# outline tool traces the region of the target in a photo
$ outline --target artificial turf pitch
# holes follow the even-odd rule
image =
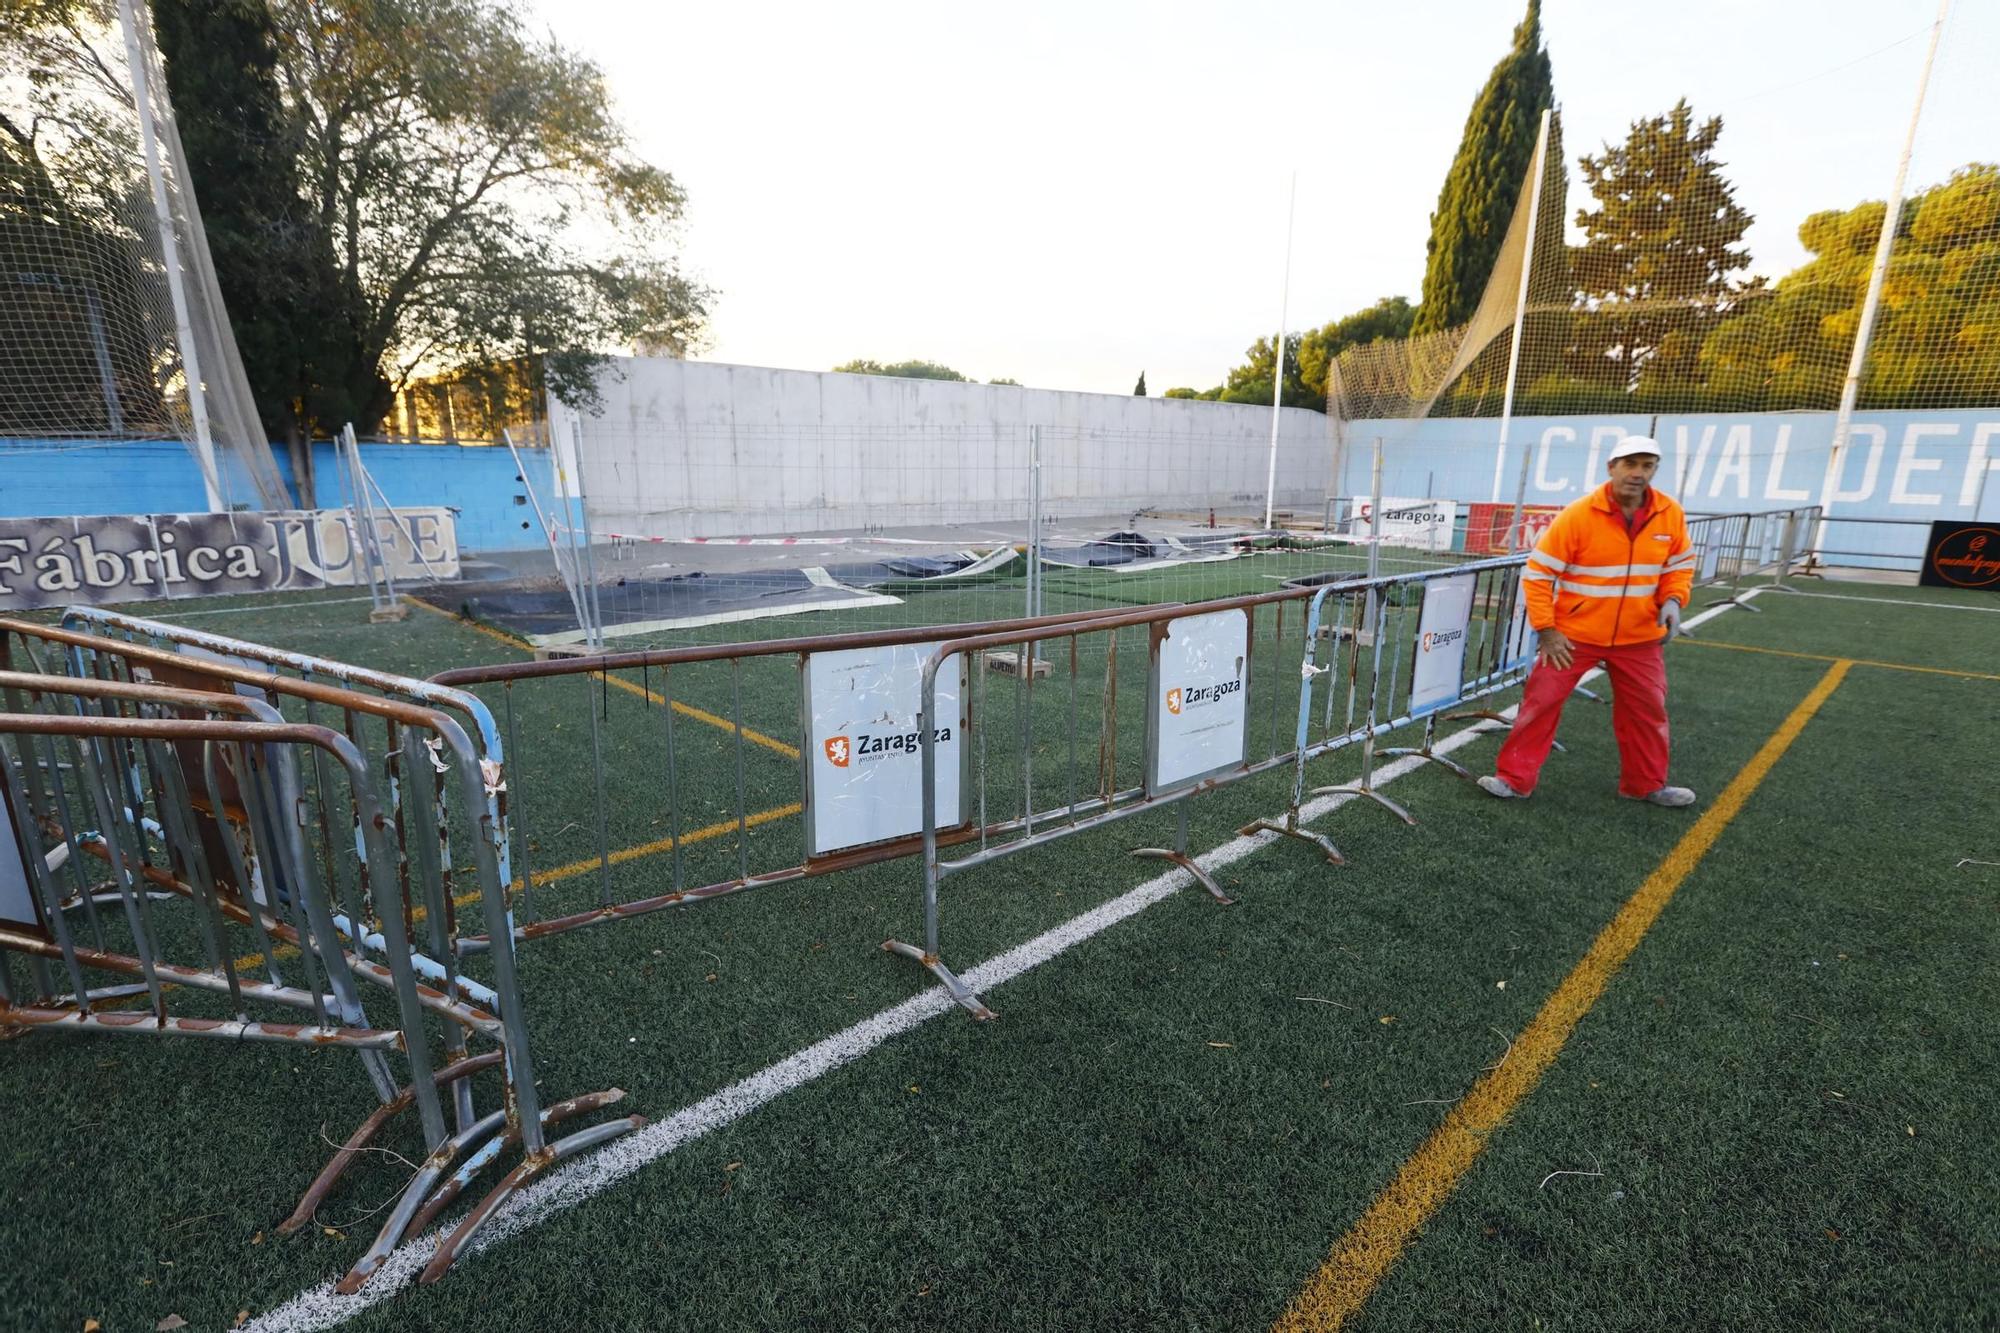
[[[1332,869],[1300,844],[1272,843],[1221,871],[1236,908],[1184,890],[986,995],[1003,1020],[981,1027],[948,1012],[650,1164],[604,1193],[357,1315],[348,1328],[1251,1328],[1276,1322],[1484,1072],[1503,1062],[1599,934],[1840,659],[1851,666],[1696,863],[1536,1081],[1388,1264],[1349,1328],[1993,1327],[2000,1158],[1990,1094],[2000,918],[2000,615],[1912,591],[1798,585],[1871,600],[1763,595],[1669,650],[1677,777],[1704,794],[1692,815],[1614,801],[1615,755],[1604,710],[1578,700],[1533,801],[1501,806],[1433,768],[1396,782],[1417,828],[1355,804],[1317,822],[1350,858]],[[270,1229],[370,1100],[353,1060],[331,1053],[38,1035],[0,1047],[12,1132],[0,1154],[0,1235],[14,1259],[0,1271],[0,1323],[24,1329],[145,1328],[172,1313],[204,1328],[267,1314],[351,1263],[405,1170],[386,1156],[351,1174],[309,1234],[281,1240]],[[546,1093],[624,1086],[630,1109],[661,1118],[923,990],[929,979],[874,946],[918,929],[916,865],[902,862],[725,898],[524,946],[521,972]],[[515,758],[538,873],[579,866],[595,852],[584,720],[593,706],[616,763],[613,848],[659,843],[669,825],[655,760],[663,709],[629,693],[568,681],[531,709],[520,689]],[[1149,815],[947,881],[944,948],[961,970],[1123,893],[1160,871],[1125,850],[1171,838],[1172,815]],[[372,628],[354,605],[206,616],[199,627],[414,674],[518,653],[441,616]],[[685,833],[733,812],[734,736],[681,714],[675,736],[716,780],[683,794]],[[1203,796],[1189,810],[1197,851],[1284,805],[1286,779],[1274,774]],[[799,730],[793,667],[774,663],[744,690],[745,724],[786,745]],[[751,812],[797,801],[796,761],[755,743],[742,749]],[[799,818],[779,815],[750,831],[752,869],[795,857]],[[734,874],[733,835],[683,846],[691,879]],[[667,853],[614,866],[618,896],[658,891]],[[554,911],[596,898],[595,864],[544,885]],[[1036,762],[1060,773],[1068,736],[1036,714]],[[1316,761],[1314,782],[1351,780],[1355,754]],[[697,706],[728,715],[717,681],[688,679]],[[987,703],[1000,735],[1009,689],[994,680]],[[1478,770],[1495,743],[1481,738],[1457,754]],[[419,1152],[410,1128],[384,1146]]]

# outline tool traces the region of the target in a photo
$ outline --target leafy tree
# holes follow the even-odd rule
[[[1219,395],[1220,400],[1225,402],[1270,404],[1272,400],[1275,342],[1269,337],[1260,337],[1246,351],[1246,363],[1229,371]],[[1301,374],[1300,357],[1303,334],[1286,334],[1284,346],[1284,379],[1281,402],[1285,406],[1323,406],[1323,402],[1316,403]]]
[[[1020,381],[1007,377],[1000,377],[988,381],[988,385],[1003,386],[1020,387]]]
[[[1139,375],[1133,391],[1133,396],[1146,397],[1147,393],[1146,380],[1144,371],[1142,370]]]
[[[1670,394],[1699,382],[1699,349],[1709,332],[1738,308],[1744,295],[1757,289],[1733,277],[1752,262],[1740,242],[1754,218],[1738,204],[1714,151],[1724,124],[1719,116],[1698,124],[1684,98],[1668,114],[1634,122],[1623,145],[1607,144],[1600,155],[1581,157],[1580,168],[1597,206],[1579,209],[1575,219],[1587,239],[1569,255],[1578,310],[1567,355],[1569,373],[1586,381],[1611,379],[1618,387],[1645,395]]]
[[[2000,396],[2000,166],[1975,162],[1955,171],[1947,181],[1904,200],[1876,324],[1864,364],[1860,403],[1873,408],[1988,407]],[[1709,333],[1700,349],[1701,368],[1711,400],[1716,407],[1774,410],[1831,407],[1839,399],[1886,205],[1872,200],[1848,209],[1817,212],[1800,225],[1799,237],[1814,257],[1777,281],[1766,297]]]
[[[1305,334],[1301,339],[1298,355],[1301,383],[1312,401],[1303,405],[1325,408],[1328,367],[1347,347],[1409,336],[1417,311],[1404,296],[1384,297],[1371,306]]]
[[[833,367],[834,372],[944,381],[971,382],[967,376],[942,364],[925,360],[915,359],[886,364],[863,358],[850,361]]]
[[[1541,40],[1539,0],[1530,0],[1524,19],[1515,30],[1511,49],[1494,67],[1474,103],[1431,221],[1425,277],[1413,331],[1420,333],[1446,329],[1468,321],[1482,297],[1532,160],[1541,113],[1554,104],[1552,66]]]
[[[699,341],[709,294],[664,258],[669,229],[681,216],[685,196],[670,174],[635,157],[597,67],[546,38],[531,37],[511,0],[269,0],[280,85],[299,134],[298,164],[305,201],[334,260],[335,337],[351,341],[354,355],[343,378],[321,386],[330,401],[345,402],[358,428],[372,431],[387,410],[397,387],[425,370],[528,358],[548,387],[582,407],[594,404],[604,345],[637,344],[680,353]]]
[[[1174,387],[1165,391],[1163,397],[1170,399],[1197,400],[1214,400],[1219,398],[1222,392],[1221,386],[1204,391],[1200,391],[1187,387]]]

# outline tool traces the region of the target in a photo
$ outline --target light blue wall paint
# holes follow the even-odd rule
[[[95,441],[0,439],[0,517],[195,512],[207,508],[200,473],[179,441]],[[472,552],[540,548],[545,540],[527,504],[512,457],[504,448],[378,444],[362,446],[364,462],[393,505],[454,507],[460,549]],[[348,492],[330,441],[313,445],[319,507],[345,506]],[[523,450],[538,486],[546,490],[548,469],[545,450]],[[283,448],[272,449],[281,479],[297,495],[290,458]],[[241,483],[232,489],[247,494],[251,487]]]
[[[1936,519],[2000,517],[2000,409],[1962,411],[1866,413],[1854,417],[1837,484],[1830,474],[1834,413],[1804,413],[1520,418],[1511,423],[1506,449],[1500,449],[1498,420],[1365,421],[1350,423],[1350,444],[1340,491],[1351,497],[1368,491],[1373,439],[1384,440],[1384,495],[1511,503],[1526,454],[1528,504],[1564,504],[1604,481],[1608,448],[1628,434],[1652,434],[1662,443],[1661,487],[1694,513],[1755,511],[1811,504],[1826,505],[1834,522],[1828,549],[1906,555],[1922,552],[1922,527],[1840,524],[1839,518],[1901,519],[1924,524]]]

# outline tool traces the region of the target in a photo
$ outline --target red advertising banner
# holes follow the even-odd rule
[[[1530,549],[1560,511],[1560,506],[1524,505],[1522,517],[1523,541],[1509,549],[1506,542],[1513,512],[1512,504],[1470,503],[1464,548],[1468,555],[1500,555]]]

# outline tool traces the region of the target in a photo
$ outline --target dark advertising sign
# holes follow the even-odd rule
[[[1974,588],[2000,592],[2000,523],[1960,521],[1933,521],[1919,581],[1922,586]]]

